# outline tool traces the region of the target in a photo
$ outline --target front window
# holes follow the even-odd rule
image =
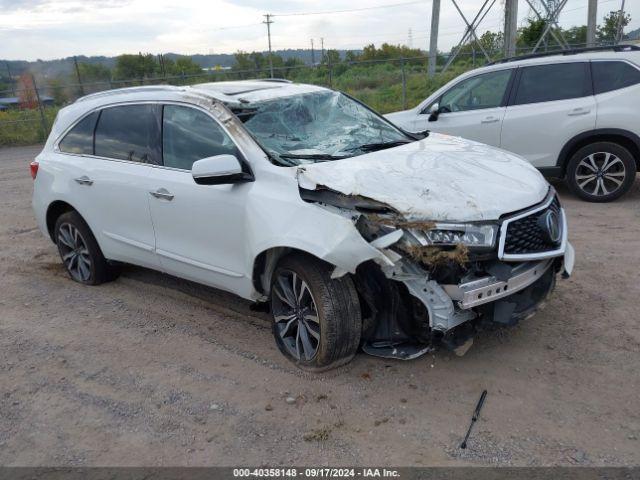
[[[321,91],[247,104],[241,109],[236,109],[235,112],[248,130],[277,163],[288,166],[314,162],[335,160],[363,154],[369,152],[410,142],[414,140],[378,115],[345,95],[335,91]]]
[[[440,108],[442,112],[453,112],[495,108],[502,105],[510,78],[512,74],[512,70],[503,70],[475,76],[462,81],[443,94],[440,103]]]

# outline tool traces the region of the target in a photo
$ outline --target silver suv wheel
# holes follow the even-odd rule
[[[586,145],[575,152],[571,157],[567,166],[566,177],[567,183],[573,193],[584,200],[592,202],[608,202],[617,199],[630,189],[635,179],[637,168],[636,161],[628,149],[619,144],[612,141],[601,141]]]
[[[579,188],[590,195],[599,196],[608,195],[616,192],[623,184],[627,173],[624,164],[620,158],[613,154],[608,152],[597,152],[589,155],[580,161],[576,170],[575,178]]]

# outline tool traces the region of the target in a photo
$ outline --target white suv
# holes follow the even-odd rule
[[[46,145],[31,167],[35,182],[33,205],[39,228],[56,243],[64,265],[74,280],[91,286],[114,278],[121,262],[139,265],[226,290],[271,309],[276,344],[287,357],[308,370],[324,370],[348,361],[360,346],[370,354],[407,359],[426,352],[438,342],[461,352],[470,345],[474,329],[488,325],[509,325],[532,314],[554,287],[557,272],[571,273],[574,252],[567,240],[566,219],[556,195],[538,171],[512,154],[465,140],[432,134],[423,139],[406,133],[349,96],[325,88],[270,81],[246,81],[179,87],[162,86],[125,89],[90,95],[61,110]]]
[[[540,55],[510,59],[468,72],[451,81],[413,109],[386,115],[389,119],[404,129],[414,132],[428,130],[460,136],[515,152],[528,160],[546,176],[564,178],[573,192],[584,200],[598,202],[611,201],[621,196],[632,186],[640,161],[640,47],[623,45],[615,47],[577,50],[562,54]]]

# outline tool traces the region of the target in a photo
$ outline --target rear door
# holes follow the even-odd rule
[[[514,92],[509,102],[503,122],[500,147],[523,156],[537,167],[555,167],[560,151],[568,140],[581,133],[595,128],[596,118],[596,105],[592,90],[589,62],[570,62],[524,67],[519,68]]]
[[[411,129],[415,131],[428,129],[437,132],[458,136],[494,146],[499,146],[502,121],[505,113],[510,81],[513,74],[513,69],[504,69],[474,76],[461,81],[447,90],[437,101],[441,111],[436,121],[429,121],[431,105],[427,106],[417,117],[415,126]]]
[[[62,165],[69,170],[69,189],[74,205],[89,224],[106,258],[159,269],[159,263],[154,252],[155,240],[148,203],[149,177],[154,164],[159,162],[159,146],[160,130],[156,104],[110,106],[91,114],[73,128],[59,144]]]

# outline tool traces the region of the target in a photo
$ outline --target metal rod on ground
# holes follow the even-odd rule
[[[478,420],[480,412],[483,406],[485,399],[487,395],[487,390],[484,390],[482,393],[475,410],[474,411],[470,425],[467,431],[464,439],[460,446],[461,449],[466,449],[468,440],[472,429],[476,421]]]
[[[598,0],[589,0],[588,7],[587,30],[586,42],[588,47],[592,47],[595,46],[596,37],[597,19],[597,8]]]
[[[82,81],[76,56],[74,56],[74,62],[77,79],[79,86],[81,96],[84,96],[84,90]]]
[[[405,67],[405,62],[403,57],[402,56],[400,60],[401,64],[401,68],[402,86],[402,106],[403,110],[407,110],[407,87]]]
[[[269,14],[264,15],[266,19],[263,23],[267,25],[268,41],[269,58],[270,74],[270,78],[274,78],[273,63],[272,49],[271,36],[271,31],[270,27],[272,23],[274,23],[271,19],[272,15]]]
[[[40,96],[34,76],[31,74],[31,78],[33,87],[35,92],[39,110],[41,121],[43,132],[42,136],[43,141],[47,135],[47,126],[43,107]]]
[[[431,25],[429,50],[428,73],[428,77],[434,77],[436,72],[437,56],[438,33],[440,10],[440,0],[433,0],[432,5]]]

